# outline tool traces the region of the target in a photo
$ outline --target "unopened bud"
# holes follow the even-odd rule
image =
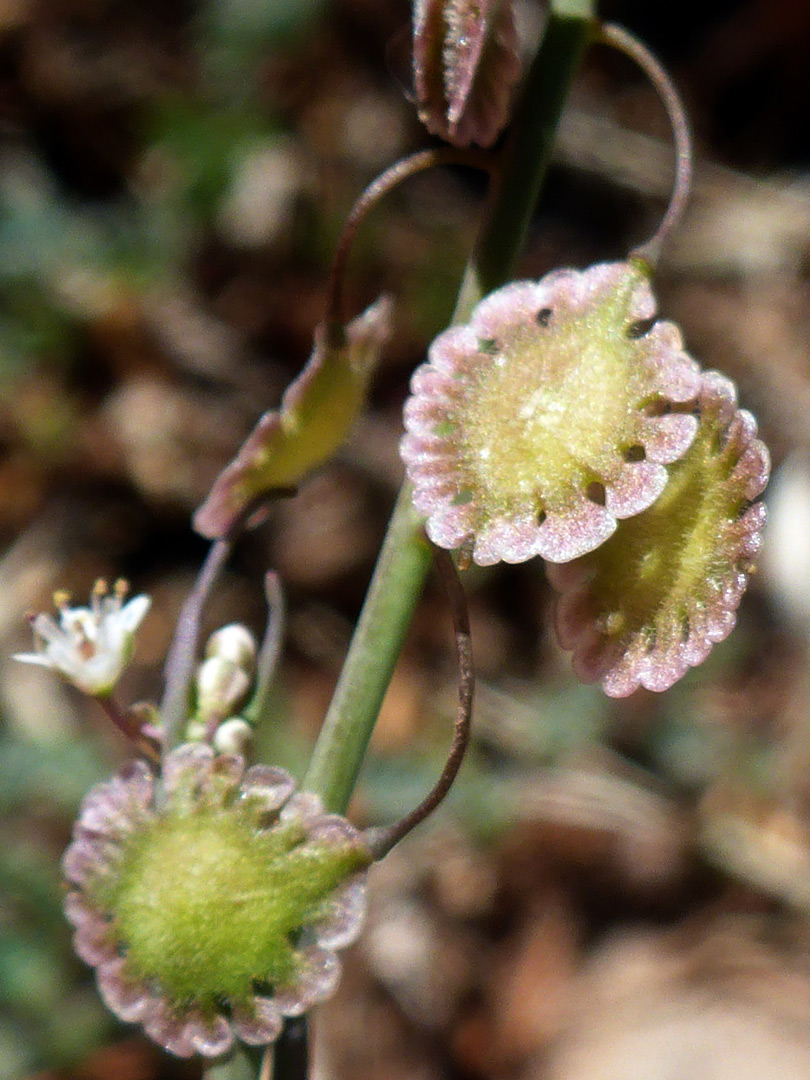
[[[197,698],[196,720],[204,723],[218,717],[224,718],[232,714],[237,706],[243,699],[251,684],[251,677],[233,661],[213,656],[203,662],[198,669],[196,678]]]
[[[257,649],[255,639],[249,630],[241,624],[230,624],[221,628],[211,635],[208,641],[205,652],[206,658],[218,658],[232,663],[249,675],[253,673]]]
[[[191,720],[186,727],[185,740],[188,742],[201,742],[206,741],[207,729],[206,724],[197,720]]]
[[[253,736],[253,729],[242,717],[230,717],[219,725],[214,735],[213,744],[216,751],[223,754],[234,754],[245,757]]]

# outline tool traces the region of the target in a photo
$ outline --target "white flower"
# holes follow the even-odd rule
[[[46,667],[56,671],[81,691],[92,696],[105,697],[109,695],[131,657],[134,635],[150,606],[150,598],[142,594],[123,604],[128,588],[126,582],[119,580],[110,595],[105,582],[98,580],[94,586],[89,607],[70,608],[68,594],[56,593],[53,600],[59,612],[58,621],[46,614],[37,614],[31,621],[36,652],[16,655],[13,659]]]

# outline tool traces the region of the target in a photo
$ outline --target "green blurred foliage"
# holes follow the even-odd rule
[[[102,1005],[85,968],[70,951],[70,938],[61,907],[62,888],[59,866],[60,845],[87,789],[104,776],[107,767],[90,742],[61,740],[45,745],[6,735],[0,739],[0,885],[0,1063],[4,1080],[16,1080],[46,1066],[65,1067],[83,1058],[91,1048],[109,1038],[116,1025]]]

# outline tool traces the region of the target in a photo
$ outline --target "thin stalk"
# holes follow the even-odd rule
[[[268,1046],[265,1050],[261,1064],[258,1080],[273,1080],[273,1050],[272,1046]]]
[[[268,606],[268,614],[265,632],[256,663],[256,683],[252,699],[242,714],[248,722],[255,726],[261,723],[265,716],[284,638],[285,624],[285,607],[283,593],[278,575],[274,572],[268,572],[265,577],[265,594]]]
[[[340,334],[346,322],[343,288],[346,274],[346,265],[359,228],[369,212],[383,197],[405,180],[432,167],[455,164],[486,170],[491,169],[491,159],[482,152],[451,147],[441,147],[417,152],[396,162],[376,178],[357,199],[344,222],[333,260],[328,283],[326,325],[330,334]]]
[[[285,1020],[284,1026],[280,1035],[272,1047],[267,1050],[259,1080],[307,1080],[309,1073],[309,1051],[308,1024],[306,1016]],[[272,1060],[272,1067],[268,1064]]]
[[[344,812],[354,787],[377,717],[430,563],[429,549],[406,484],[400,493],[344,667],[318,739],[303,786],[319,794],[329,810]],[[548,162],[554,135],[567,93],[594,26],[596,0],[553,0],[545,36],[529,73],[522,103],[515,118],[513,134],[505,146],[499,182],[477,247],[462,284],[454,319],[463,322],[482,295],[506,281],[525,240],[532,211]]]
[[[159,754],[155,747],[149,740],[136,718],[119,704],[112,695],[96,698],[108,718],[119,731],[123,735],[136,746],[138,750],[156,764],[159,760]]]
[[[232,1052],[224,1059],[204,1064],[202,1075],[202,1080],[256,1080],[257,1076],[261,1077],[260,1071],[261,1067],[262,1049],[244,1046],[236,1046]]]
[[[641,41],[624,28],[613,24],[602,24],[599,28],[599,41],[621,51],[638,65],[652,84],[666,110],[671,126],[675,148],[675,179],[667,210],[656,232],[649,240],[635,248],[631,255],[648,263],[651,267],[655,266],[660,256],[662,246],[681,218],[690,194],[692,175],[692,146],[688,122],[682,101],[669,75],[660,63]]]
[[[452,745],[444,767],[435,785],[418,806],[398,822],[388,827],[367,830],[364,836],[375,859],[380,860],[402,839],[436,809],[448,793],[460,769],[469,741],[475,678],[468,608],[465,593],[451,556],[442,549],[434,548],[434,559],[450,604],[455,637],[458,667],[458,705]]]
[[[184,722],[187,718],[190,688],[196,659],[202,611],[212,588],[230,555],[232,544],[230,540],[222,539],[212,544],[194,587],[182,606],[165,666],[165,688],[159,711],[163,729],[163,749],[164,759],[181,741]]]
[[[491,210],[478,239],[475,253],[466,270],[460,292],[454,322],[464,322],[481,298],[512,277],[551,158],[551,153],[562,110],[583,54],[595,31],[595,0],[558,0],[552,3],[543,40],[535,58],[503,152],[504,160],[493,190]]]
[[[401,493],[380,552],[370,587],[333,697],[311,759],[302,787],[320,795],[327,809],[344,813],[355,785],[365,752],[416,604],[419,598],[431,560],[430,546],[422,533],[421,520],[412,505],[407,486]]]

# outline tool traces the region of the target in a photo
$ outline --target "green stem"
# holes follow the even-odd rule
[[[402,490],[380,553],[375,571],[338,684],[313,753],[302,788],[318,793],[329,811],[344,812],[356,782],[368,743],[431,561],[430,546],[422,534],[421,519],[412,506],[407,484]]]
[[[466,270],[460,291],[454,322],[464,322],[481,298],[512,277],[550,161],[553,144],[563,107],[584,51],[596,31],[595,0],[558,0],[552,4],[544,37],[534,61],[504,149],[503,167],[493,189],[491,210],[478,238],[475,253]]]
[[[339,682],[319,736],[303,787],[320,795],[328,809],[344,813],[352,792],[388,685],[430,564],[430,552],[406,484],[400,494]],[[570,85],[595,25],[595,0],[553,0],[545,34],[528,76],[523,98],[506,145],[487,220],[461,286],[453,321],[464,322],[480,298],[507,280],[523,246],[532,213],[548,164],[553,138]]]
[[[256,1080],[260,1073],[263,1050],[245,1046],[237,1046],[227,1058],[205,1064],[202,1073],[202,1080]]]

